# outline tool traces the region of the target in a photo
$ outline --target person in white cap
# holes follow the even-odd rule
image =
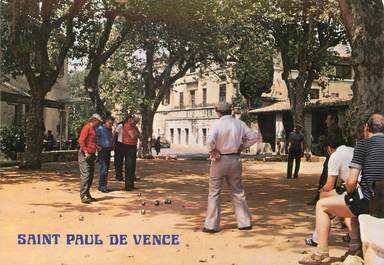
[[[101,116],[97,114],[93,114],[87,123],[82,127],[80,135],[78,141],[80,148],[78,155],[78,159],[80,171],[80,198],[83,203],[89,203],[95,200],[90,193],[90,189],[92,185],[95,164],[96,154],[99,148],[97,144],[96,137],[96,128],[101,124],[102,120]]]
[[[219,120],[213,124],[210,130],[207,143],[211,159],[211,164],[209,182],[208,209],[203,231],[207,233],[214,233],[219,231],[220,219],[220,195],[224,179],[226,180],[231,190],[232,201],[234,205],[238,228],[241,230],[248,230],[252,229],[251,216],[245,197],[245,192],[243,186],[241,177],[242,171],[242,167],[240,157],[242,150],[251,146],[261,140],[261,136],[256,132],[248,127],[244,122],[234,118],[231,114],[231,105],[227,103],[222,103],[216,106],[216,110]]]

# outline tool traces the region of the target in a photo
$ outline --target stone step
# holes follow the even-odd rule
[[[359,218],[361,238],[363,244],[363,248],[365,265],[384,265],[384,218],[379,218],[373,217],[369,215],[360,215]]]

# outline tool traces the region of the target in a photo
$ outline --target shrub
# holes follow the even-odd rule
[[[11,125],[4,127],[0,128],[0,151],[5,154],[6,157],[12,160],[16,160],[17,158],[17,152],[24,152],[25,146],[25,141],[24,132],[23,128],[18,126]]]

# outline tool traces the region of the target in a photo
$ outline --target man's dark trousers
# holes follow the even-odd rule
[[[328,166],[329,156],[327,155],[325,160],[323,164],[323,168],[322,172],[320,176],[318,187],[318,189],[315,196],[314,201],[318,201],[320,197],[320,193],[319,190],[326,184],[328,176]],[[336,182],[335,185],[336,187]]]
[[[123,144],[123,154],[125,161],[125,188],[128,192],[129,191],[134,189],[134,180],[136,165],[136,160],[137,146],[135,145],[131,145]]]
[[[117,180],[123,180],[123,171],[122,173],[123,167],[124,156],[123,153],[123,144],[119,142],[116,142],[115,150],[114,154],[114,158],[115,172],[116,176],[115,176]]]
[[[103,148],[98,154],[99,161],[100,167],[100,173],[99,186],[99,190],[107,190],[107,181],[109,168],[110,164],[111,152],[109,148]]]
[[[82,151],[79,151],[78,156],[78,160],[80,171],[80,197],[81,199],[85,197],[91,197],[90,194],[90,189],[92,185],[94,175],[95,159],[95,155],[93,154],[87,159],[85,159],[85,156]]]
[[[302,154],[301,150],[291,150],[293,151],[289,151],[288,156],[287,174],[287,178],[292,178],[293,161],[295,160],[295,165],[294,178],[297,178],[299,173],[301,160]]]

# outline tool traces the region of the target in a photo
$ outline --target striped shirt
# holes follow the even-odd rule
[[[378,134],[366,139],[362,140],[357,143],[354,152],[353,158],[350,165],[351,169],[352,168],[362,169],[362,179],[360,183],[361,189],[363,194],[365,198],[370,199],[370,192],[369,185],[376,181],[384,181],[384,134]]]

